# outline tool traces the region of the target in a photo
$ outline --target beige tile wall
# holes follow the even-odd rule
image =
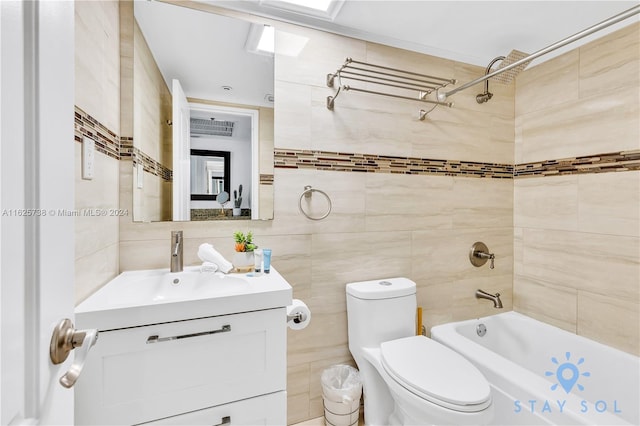
[[[134,68],[133,79],[133,120],[136,124],[133,128],[133,143],[136,148],[152,159],[170,169],[172,168],[172,128],[166,121],[172,119],[172,101],[171,94],[136,21],[133,21],[134,45],[133,64]],[[144,222],[166,220],[170,218],[171,204],[170,192],[165,191],[166,185],[162,178],[146,171],[143,175],[143,187],[139,189],[136,185],[133,195],[135,204],[134,219]],[[138,174],[134,174],[134,180],[136,183]]]
[[[134,21],[134,89],[133,104],[134,108],[133,119],[135,124],[134,129],[134,146],[141,150],[150,157],[170,167],[171,162],[167,163],[162,162],[163,147],[165,146],[163,129],[171,130],[166,121],[171,119],[171,94],[142,33],[136,21]]]
[[[511,180],[275,169],[274,221],[163,223],[132,223],[130,218],[122,219],[120,237],[120,270],[168,267],[170,254],[169,239],[171,229],[185,231],[185,265],[197,264],[197,246],[209,241],[229,259],[233,253],[233,230],[253,230],[258,245],[273,248],[273,264],[294,287],[294,297],[304,300],[314,313],[312,324],[303,331],[289,333],[288,368],[289,423],[322,415],[320,374],[328,365],[352,361],[347,344],[345,284],[353,281],[396,276],[409,276],[419,284],[418,302],[425,307],[426,326],[453,320],[470,318],[495,312],[490,303],[477,301],[473,295],[476,288],[501,292],[506,309],[510,309],[513,257],[513,184]],[[307,29],[281,25],[277,29],[310,38],[300,58],[276,57],[275,148],[304,149],[511,163],[513,158],[513,86],[496,86],[493,104],[477,105],[474,92],[456,94],[456,108],[435,110],[425,122],[418,121],[419,104],[354,93],[340,95],[334,112],[325,109],[325,98],[334,92],[325,85],[325,74],[335,70],[347,56],[384,65],[465,80],[476,78],[484,69]],[[306,219],[298,210],[298,200],[305,184],[327,191],[334,205],[329,218],[317,222]],[[469,246],[481,239],[497,254],[496,269],[472,267],[468,259]],[[308,208],[311,213],[322,213],[326,207],[325,201],[315,194]],[[123,208],[131,204],[131,198],[123,197]]]
[[[75,1],[75,104],[107,127],[116,134],[120,135],[120,85],[119,6],[118,1]],[[118,234],[118,219],[114,217],[81,217],[76,217],[75,246],[75,271],[76,302],[81,301],[119,273],[118,262],[119,241]],[[76,165],[75,196],[77,210],[101,208],[117,208],[119,204],[118,190],[119,182],[119,161],[96,152],[95,177],[91,180],[81,180],[81,144],[69,141],[75,144],[75,161]]]
[[[515,180],[514,199],[514,309],[601,342],[635,354],[640,354],[640,171],[519,179]],[[516,161],[523,162],[640,149],[640,98],[639,94],[640,58],[640,24],[634,24],[526,71],[517,79],[516,100]]]

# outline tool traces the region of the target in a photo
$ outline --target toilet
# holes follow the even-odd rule
[[[346,285],[349,348],[359,368],[363,384],[365,425],[488,424],[493,417],[493,408],[489,383],[478,369],[458,353],[424,336],[416,336],[416,283],[406,278],[393,278],[352,283]]]

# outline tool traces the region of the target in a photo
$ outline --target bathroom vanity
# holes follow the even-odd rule
[[[292,303],[291,287],[274,268],[270,274],[253,277],[242,274],[227,274],[201,272],[195,267],[176,274],[164,270],[125,272],[114,279],[76,308],[76,322],[79,329],[97,328],[100,337],[91,351],[75,388],[75,419],[77,424],[231,424],[235,425],[286,424],[286,306]]]

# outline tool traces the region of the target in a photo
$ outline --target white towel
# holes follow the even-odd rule
[[[198,253],[198,257],[204,262],[210,262],[216,264],[221,272],[227,273],[233,269],[233,265],[222,256],[212,245],[208,243],[204,243],[199,246]]]

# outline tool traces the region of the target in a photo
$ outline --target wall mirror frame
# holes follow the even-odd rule
[[[230,168],[230,151],[216,151],[196,149],[190,149],[191,163],[191,192],[190,196],[191,200],[211,201],[215,201],[219,193],[225,191],[229,194],[231,190],[230,181],[231,166]],[[207,166],[212,163],[216,163],[213,169]],[[194,185],[194,180],[197,181]]]
[[[132,73],[131,83],[122,84],[121,126],[124,132],[130,127],[132,136],[133,182],[132,209],[134,222],[169,221],[176,217],[174,204],[176,196],[190,203],[186,209],[203,209],[203,203],[207,201],[211,203],[206,209],[216,210],[223,207],[214,200],[192,200],[190,190],[176,189],[176,177],[183,169],[175,167],[175,153],[172,133],[176,126],[176,119],[167,105],[151,108],[147,100],[150,91],[162,103],[174,95],[169,78],[161,70],[161,54],[154,54],[154,37],[143,33],[144,24],[139,23],[134,9],[140,7],[160,7],[169,10],[169,15],[173,20],[177,14],[188,13],[194,18],[189,24],[198,35],[202,36],[204,28],[231,28],[226,36],[207,41],[209,45],[217,48],[221,40],[237,46],[242,45],[244,55],[253,55],[260,62],[270,64],[270,87],[268,94],[260,93],[263,103],[247,101],[247,97],[215,96],[202,95],[199,91],[190,91],[192,86],[188,79],[184,81],[177,75],[183,84],[188,102],[193,105],[206,104],[212,109],[221,108],[252,110],[257,118],[252,126],[258,142],[252,141],[251,164],[251,178],[244,181],[231,180],[224,190],[232,194],[234,189],[243,184],[243,207],[250,211],[250,216],[243,214],[242,219],[263,220],[273,219],[273,126],[274,56],[252,53],[244,47],[250,34],[255,34],[255,28],[269,24],[268,20],[210,5],[190,2],[126,2],[121,8],[121,42],[133,46],[132,57],[121,56],[121,67],[123,74]],[[165,82],[164,94],[142,74],[149,74],[152,67],[148,62],[149,55],[154,60],[157,70],[156,81]],[[207,75],[205,79],[213,90],[218,89],[225,84]],[[232,73],[241,76],[251,70],[265,68],[244,66]],[[146,49],[147,62],[140,58],[141,49]],[[206,150],[219,151],[227,150],[213,145]],[[206,220],[216,220],[220,218],[220,214],[213,214]],[[153,19],[159,19],[163,15],[154,12]],[[191,147],[186,147],[185,157],[189,156]],[[155,145],[148,143],[150,139],[159,141]],[[233,167],[234,161],[232,152],[230,163]],[[257,80],[248,74],[245,78]],[[196,145],[197,149],[203,149],[203,145]]]

